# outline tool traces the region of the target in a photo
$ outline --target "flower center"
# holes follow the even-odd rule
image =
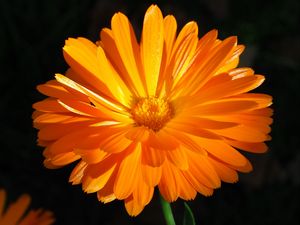
[[[160,130],[173,116],[174,111],[172,105],[166,100],[162,98],[150,97],[146,98],[140,98],[132,108],[131,111],[132,118],[133,118],[138,126],[144,126],[149,128],[156,132]]]

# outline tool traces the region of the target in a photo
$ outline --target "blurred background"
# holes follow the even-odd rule
[[[157,195],[137,218],[132,218],[127,215],[122,202],[116,202],[106,205],[99,203],[94,194],[87,195],[83,193],[80,186],[73,186],[68,183],[68,177],[74,165],[57,170],[48,170],[43,167],[42,149],[36,146],[36,130],[32,129],[31,104],[44,98],[35,89],[36,85],[52,79],[55,72],[63,73],[67,68],[62,55],[63,41],[69,37],[84,36],[96,42],[101,28],[110,26],[110,19],[114,12],[121,11],[129,17],[138,34],[141,28],[144,13],[151,3],[157,3],[165,15],[172,13],[177,19],[179,27],[191,20],[197,20],[201,35],[214,28],[218,29],[221,38],[237,34],[240,43],[246,44],[246,48],[241,60],[241,65],[253,67],[258,73],[266,75],[266,81],[258,91],[273,95],[275,114],[272,134],[273,140],[268,143],[270,150],[266,155],[247,155],[254,164],[254,171],[249,174],[241,174],[238,184],[222,184],[222,188],[215,191],[214,196],[207,198],[198,195],[195,201],[189,203],[199,225],[274,225],[278,224],[293,225],[300,224],[300,146],[299,130],[300,100],[300,36],[299,32],[300,22],[300,0],[251,1],[229,0],[204,0],[142,1],[126,0],[122,1],[104,0],[0,0],[0,126],[0,188],[5,188],[9,195],[9,201],[13,201],[23,193],[28,193],[33,197],[32,208],[42,207],[53,211],[57,220],[56,225],[115,225],[124,224],[163,225],[164,221]],[[182,200],[172,204],[178,222],[182,219],[183,205]]]

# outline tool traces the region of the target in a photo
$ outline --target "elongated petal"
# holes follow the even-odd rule
[[[164,31],[163,18],[162,14],[160,10],[157,6],[153,5],[148,8],[148,9],[145,15],[142,34],[141,47],[141,56],[147,85],[148,93],[151,96],[155,95],[158,82],[159,75],[162,56],[163,51],[164,35]]]
[[[69,182],[71,182],[73,185],[81,183],[83,175],[84,175],[84,172],[87,166],[87,163],[83,162],[85,161],[80,161],[72,171],[71,175],[70,173]]]
[[[127,71],[131,81],[134,83],[134,88],[136,89],[138,96],[146,96],[145,87],[143,80],[143,75],[141,75],[141,68],[139,68],[141,61],[139,51],[139,47],[132,27],[128,19],[124,14],[120,13],[116,13],[113,17],[111,21],[112,32],[113,32],[115,43],[122,60]]]
[[[6,212],[1,220],[1,223],[7,225],[14,225],[18,222],[25,212],[31,200],[31,198],[27,195],[22,195],[17,201],[9,206]]]
[[[169,161],[176,167],[182,170],[187,170],[189,167],[188,160],[185,151],[187,150],[184,147],[180,146],[180,147],[174,150],[170,151],[166,151],[166,153],[165,153]]]
[[[137,199],[133,198],[132,194],[131,196],[125,199],[125,205],[126,211],[127,211],[129,215],[133,216],[137,216],[144,208],[144,205],[140,204]]]
[[[139,174],[138,178],[139,178],[137,185],[134,191],[133,192],[133,198],[143,206],[147,205],[150,201],[152,198],[154,192],[154,188],[150,186],[147,185],[141,175],[143,174]]]
[[[222,181],[229,183],[234,183],[238,181],[238,175],[236,171],[225,165],[221,162],[210,157],[208,158],[211,164],[213,165],[216,172]]]
[[[142,175],[145,182],[151,187],[152,187],[156,186],[159,182],[161,178],[162,170],[162,166],[160,167],[153,167],[146,164],[142,164],[141,167]]]
[[[135,144],[137,145],[133,145],[131,154],[130,154],[121,162],[118,174],[117,173],[116,181],[114,187],[114,193],[118,199],[124,199],[128,198],[130,194],[132,194],[133,191],[136,187],[138,175],[140,169],[141,153],[141,145],[139,144]]]
[[[242,155],[236,150],[222,141],[216,140],[205,139],[198,137],[193,136],[193,138],[198,141],[200,145],[204,148],[211,154],[220,160],[227,163],[231,165],[239,166],[243,166],[247,163],[246,158]]]
[[[166,160],[162,168],[162,172],[161,179],[158,185],[160,193],[162,194],[163,198],[169,202],[171,202],[176,201],[179,196],[180,187],[178,183],[175,175],[174,172],[171,167],[169,162],[167,161]]]
[[[202,189],[203,185],[209,188],[216,188],[220,187],[221,184],[220,179],[213,166],[208,159],[208,157],[194,152],[188,151],[186,153],[188,157],[189,166],[189,170],[185,171],[183,171],[183,173],[190,182],[193,183],[196,188],[198,188]]]
[[[108,181],[110,177],[114,171],[117,165],[112,163],[107,160],[105,163],[99,164],[92,167],[87,167],[86,172],[86,173],[83,178],[82,185],[83,190],[88,193],[91,193],[96,192],[102,189]]]
[[[165,152],[158,149],[152,148],[146,145],[145,144],[142,148],[142,160],[143,164],[148,165],[154,167],[158,167],[162,165],[165,160],[166,154]]]
[[[6,196],[6,192],[2,189],[0,189],[0,218],[2,218],[4,208],[5,204]]]
[[[168,63],[171,56],[171,51],[172,53],[173,46],[176,36],[177,24],[176,19],[171,15],[169,15],[164,18],[164,39],[166,51],[167,58],[166,62]]]

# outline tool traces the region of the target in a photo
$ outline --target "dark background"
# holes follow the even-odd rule
[[[74,164],[58,170],[48,170],[43,167],[42,149],[36,146],[36,131],[32,127],[31,115],[32,111],[31,104],[43,98],[36,90],[36,85],[52,79],[55,72],[63,73],[67,67],[62,55],[62,49],[65,38],[82,36],[96,41],[101,28],[110,26],[110,19],[115,11],[123,11],[133,23],[136,30],[140,30],[145,11],[151,3],[157,3],[165,15],[171,12],[177,19],[179,27],[191,20],[197,21],[201,35],[214,28],[218,29],[221,38],[237,34],[240,43],[245,44],[247,48],[243,55],[241,64],[253,67],[259,73],[266,75],[266,81],[259,91],[273,95],[275,114],[272,134],[273,140],[269,143],[270,149],[267,154],[249,156],[254,165],[254,171],[249,174],[241,174],[238,184],[222,184],[222,188],[215,191],[214,196],[207,198],[198,195],[195,201],[189,203],[199,225],[273,225],[280,224],[289,225],[300,224],[299,214],[300,210],[300,150],[299,128],[300,84],[300,43],[299,28],[300,0],[247,1],[235,0],[161,1],[65,0],[0,0],[0,7],[0,133],[0,186],[8,191],[10,201],[14,201],[21,193],[28,193],[33,196],[32,208],[42,207],[53,211],[57,219],[57,225],[141,224],[145,225],[164,224],[163,216],[156,195],[151,202],[137,218],[132,218],[127,215],[122,202],[115,202],[105,205],[98,202],[94,194],[87,195],[83,193],[80,186],[71,186],[67,181]],[[182,219],[183,201],[177,201],[173,206],[177,222]]]

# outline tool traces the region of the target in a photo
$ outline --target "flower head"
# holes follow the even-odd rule
[[[72,184],[82,184],[83,190],[88,193],[97,192],[98,199],[105,203],[118,199],[125,201],[125,207],[130,215],[138,215],[152,198],[154,189],[157,185],[163,197],[170,202],[180,198],[187,200],[194,199],[198,192],[206,196],[212,195],[214,189],[220,187],[221,181],[235,183],[238,178],[237,172],[247,172],[251,170],[251,164],[239,151],[262,153],[268,149],[264,143],[269,137],[272,110],[268,107],[273,99],[267,94],[247,93],[259,86],[264,80],[264,76],[255,74],[251,68],[236,68],[244,46],[238,45],[236,37],[230,37],[224,40],[217,39],[217,30],[212,30],[199,39],[197,23],[188,22],[177,34],[177,26],[175,18],[170,15],[164,17],[157,6],[151,5],[145,14],[141,40],[138,42],[128,18],[123,13],[116,13],[111,20],[111,28],[104,28],[100,33],[100,40],[94,43],[84,38],[69,38],[63,49],[65,59],[70,67],[65,75],[56,74],[55,79],[38,86],[38,91],[50,97],[33,105],[36,110],[33,115],[35,128],[39,129],[38,143],[44,147],[45,167],[56,168],[78,161],[70,177]]]
[[[6,194],[4,190],[0,189],[0,225],[48,225],[53,224],[54,220],[52,213],[48,211],[45,211],[41,209],[35,210],[31,210],[27,213],[25,213],[29,205],[31,200],[30,196],[26,195],[22,195],[15,203],[9,205],[6,211],[4,211],[5,202],[6,196]]]

